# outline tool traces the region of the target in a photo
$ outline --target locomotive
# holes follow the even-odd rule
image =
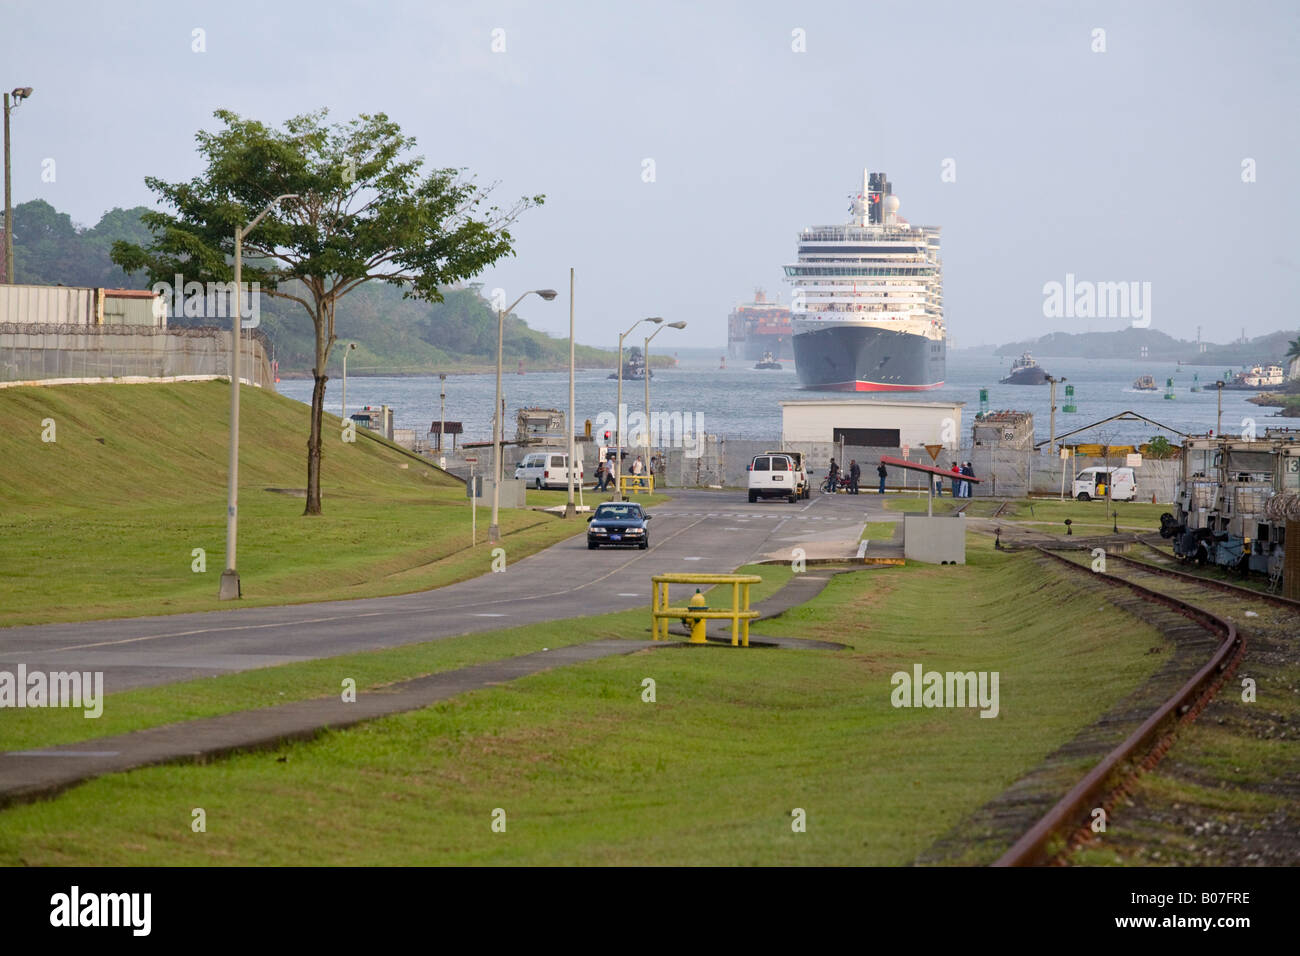
[[[1286,560],[1288,523],[1300,524],[1300,429],[1270,428],[1260,440],[1225,437],[1188,438],[1183,447],[1174,513],[1161,514],[1161,537],[1172,540],[1174,554],[1182,561],[1268,575],[1274,587],[1281,580]],[[1292,551],[1300,554],[1300,539],[1292,542]]]

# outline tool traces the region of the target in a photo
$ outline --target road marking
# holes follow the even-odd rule
[[[702,560],[702,557],[694,556],[689,557],[683,557],[682,560],[689,561],[697,561]]]
[[[869,543],[867,539],[863,539],[860,543],[857,555],[860,558],[864,557]],[[233,331],[232,336],[233,338]]]
[[[479,617],[488,617],[493,618],[504,617],[508,615],[501,613],[478,613],[473,615]]]
[[[642,595],[638,593],[626,592],[619,592],[617,596],[628,597],[641,597]]]

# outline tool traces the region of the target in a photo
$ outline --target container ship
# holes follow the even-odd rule
[[[942,273],[939,227],[911,225],[898,216],[899,202],[885,173],[863,172],[862,191],[853,196],[848,224],[813,226],[798,234],[797,261],[784,267],[787,280],[793,285],[790,338],[801,388],[849,391],[927,390],[942,386],[946,375],[946,334],[942,304]]]
[[[735,359],[758,360],[769,352],[776,360],[793,359],[791,340],[791,313],[789,308],[767,299],[764,290],[756,289],[753,301],[737,305],[728,318],[728,356]]]

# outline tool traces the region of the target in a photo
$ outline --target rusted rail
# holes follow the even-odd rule
[[[1300,601],[1283,596],[1238,585],[1216,579],[1163,567],[1123,555],[1107,553],[1107,561],[1117,559],[1124,563],[1152,573],[1205,586],[1247,600],[1258,600],[1271,605],[1300,612]],[[1140,539],[1140,543],[1160,554],[1165,554],[1147,541]]]
[[[1053,838],[1071,833],[1087,824],[1090,810],[1099,805],[1103,797],[1120,783],[1121,770],[1127,763],[1148,753],[1164,734],[1185,715],[1193,714],[1210,698],[1244,649],[1244,640],[1238,635],[1234,624],[1196,606],[1123,579],[1101,573],[1103,579],[1128,588],[1148,600],[1168,607],[1199,623],[1222,638],[1219,646],[1208,662],[1081,780],[1029,830],[992,865],[997,866],[1025,866],[1046,862],[1050,855],[1048,848]],[[1040,547],[1039,552],[1081,573],[1097,576],[1090,568]]]

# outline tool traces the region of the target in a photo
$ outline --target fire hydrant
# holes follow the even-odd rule
[[[702,617],[692,617],[688,616],[686,620],[690,622],[691,633],[690,638],[690,643],[706,643],[706,619]],[[708,610],[707,601],[698,587],[695,593],[688,602],[689,607],[701,610]]]

